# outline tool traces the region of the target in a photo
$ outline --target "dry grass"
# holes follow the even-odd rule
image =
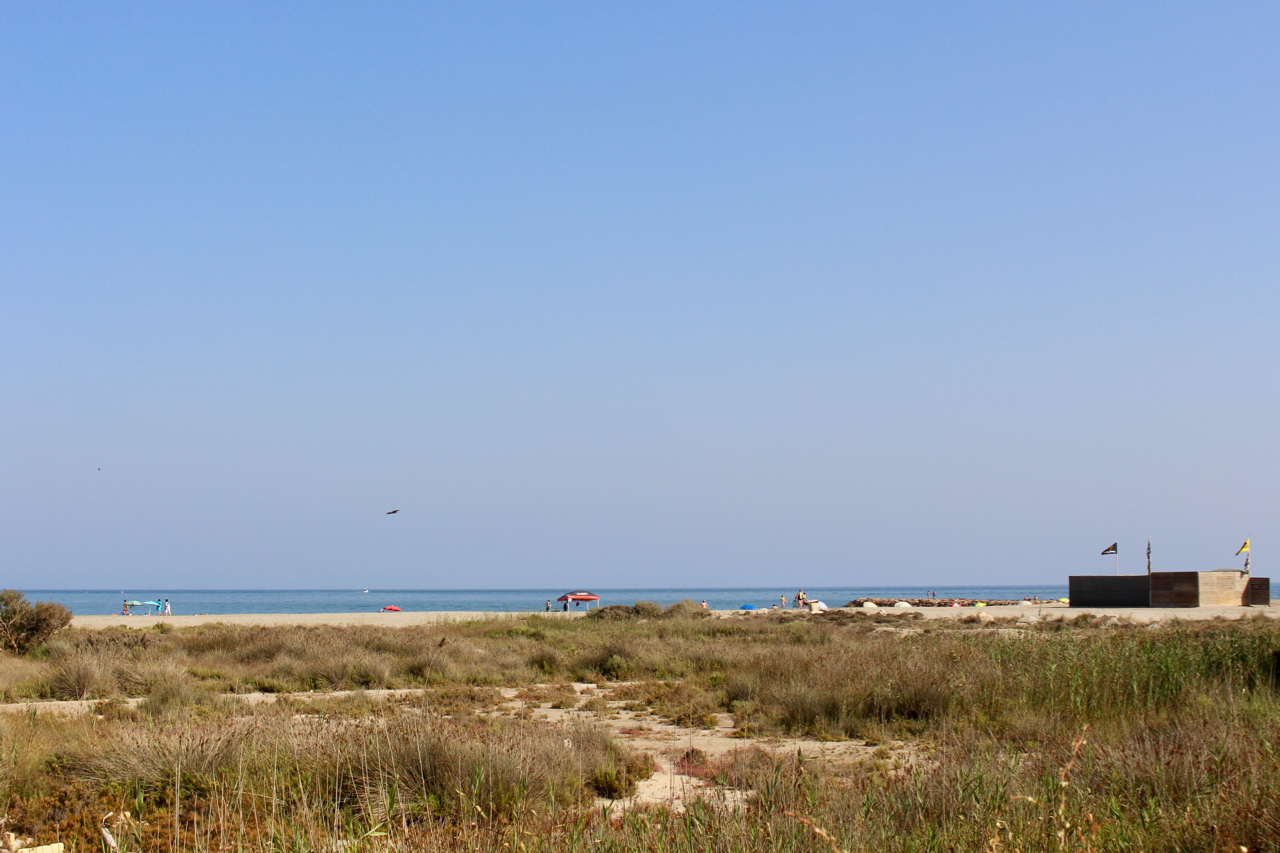
[[[1044,626],[1015,635],[960,625],[917,631],[918,622],[862,617],[762,616],[742,619],[642,618],[478,624],[419,629],[209,628],[163,631],[70,632],[37,656],[0,670],[18,694],[148,696],[138,713],[113,710],[102,719],[0,718],[0,781],[14,826],[43,840],[59,834],[82,850],[98,849],[95,820],[110,809],[132,813],[119,829],[138,850],[345,849],[709,851],[750,850],[1229,850],[1280,848],[1280,707],[1275,682],[1280,639],[1274,622],[1167,627]],[[742,735],[805,733],[825,738],[857,737],[884,745],[861,764],[832,765],[803,754],[776,757],[749,749],[725,759],[684,753],[683,772],[750,795],[745,812],[695,804],[680,815],[656,808],[609,819],[586,807],[594,794],[623,795],[652,765],[616,745],[602,730],[497,718],[498,685],[523,687],[511,712],[531,703],[573,707],[579,697],[564,680],[585,676],[596,681],[624,680],[614,699],[694,729],[731,710]],[[266,684],[282,689],[415,685],[427,688],[423,697],[385,705],[346,699],[250,708],[214,696]]]
[[[338,703],[301,716],[285,707],[234,708],[160,725],[145,721],[97,722],[16,718],[2,719],[0,778],[11,797],[11,816],[20,830],[42,839],[58,833],[84,850],[97,848],[96,828],[82,820],[72,835],[62,834],[69,795],[80,804],[131,812],[142,823],[122,829],[137,834],[136,843],[152,849],[212,849],[234,835],[264,845],[283,831],[302,834],[316,844],[348,831],[358,837],[377,827],[398,827],[400,834],[438,822],[504,821],[531,809],[564,809],[581,805],[596,793],[624,796],[652,769],[648,759],[621,749],[603,729],[586,726],[556,726],[446,718],[415,705],[374,707],[355,703]],[[172,839],[155,829],[175,824]]]

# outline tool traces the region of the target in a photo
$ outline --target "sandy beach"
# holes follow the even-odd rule
[[[576,618],[586,615],[586,611],[538,613],[467,611],[424,611],[415,612],[292,613],[276,614],[219,614],[151,616],[91,615],[73,617],[71,626],[76,628],[99,629],[111,627],[146,628],[162,622],[178,627],[186,627],[211,624],[274,626],[380,626],[401,628],[421,625],[491,620],[502,621],[535,615],[552,618]]]
[[[214,624],[272,626],[380,626],[397,628],[435,624],[490,620],[499,621],[537,616],[543,618],[582,618],[588,610],[527,613],[480,611],[373,612],[290,614],[234,614],[143,616],[97,615],[74,616],[71,627],[89,629],[102,629],[110,627],[147,628],[161,622],[180,627]],[[1176,620],[1200,621],[1218,619],[1234,620],[1252,618],[1260,614],[1268,618],[1280,618],[1280,608],[1274,603],[1267,607],[1129,608],[1070,608],[1060,602],[979,607],[880,608],[881,613],[917,612],[925,619],[958,619],[967,615],[986,614],[997,619],[1054,616],[1069,620],[1083,614],[1114,617],[1140,623]],[[779,613],[783,611],[711,610],[714,617],[727,618]],[[839,612],[854,613],[856,609],[835,608]],[[798,610],[787,610],[791,614],[800,614]]]

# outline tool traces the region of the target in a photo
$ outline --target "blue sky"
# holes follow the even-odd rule
[[[1064,583],[1068,574],[1115,570],[1098,552],[1119,538],[1123,566],[1139,571],[1148,534],[1160,569],[1227,567],[1247,534],[1261,575],[1278,554],[1276,342],[1280,151],[1280,8],[1270,4],[262,4],[89,6],[49,3],[0,7],[0,571],[5,586],[210,588],[622,586]]]

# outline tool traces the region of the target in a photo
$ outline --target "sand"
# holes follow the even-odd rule
[[[470,621],[502,621],[531,616],[550,618],[579,618],[587,614],[585,610],[528,613],[471,611],[386,612],[299,614],[251,614],[136,616],[74,616],[72,626],[77,628],[100,629],[111,627],[146,628],[162,622],[178,627],[214,624],[269,626],[369,626],[404,627]],[[1247,619],[1261,614],[1269,618],[1280,618],[1280,607],[1274,602],[1268,607],[1132,608],[1070,608],[1059,602],[1003,606],[950,608],[940,607],[910,608],[926,619],[958,618],[983,612],[995,618],[1021,618],[1061,614],[1064,619],[1070,620],[1082,614],[1114,617],[1140,623],[1175,620]],[[753,611],[719,610],[711,614],[723,618],[781,612],[764,610]],[[907,608],[880,608],[881,613],[907,613]],[[793,609],[785,612],[796,614],[803,612]],[[857,612],[854,608],[841,612]]]
[[[210,624],[269,626],[310,626],[314,625],[407,627],[434,624],[473,621],[504,621],[532,615],[554,618],[577,618],[585,615],[586,611],[559,611],[532,613],[471,611],[428,611],[424,612],[389,612],[286,614],[223,614],[144,616],[96,615],[74,616],[71,625],[76,628],[99,629],[110,627],[146,628],[162,622],[177,627],[185,627]]]

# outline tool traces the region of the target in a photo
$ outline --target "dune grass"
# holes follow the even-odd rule
[[[745,850],[1267,850],[1280,846],[1280,699],[1276,689],[1280,633],[1273,621],[1173,625],[1157,629],[1122,625],[1040,626],[1028,630],[916,621],[901,616],[704,619],[697,614],[645,617],[566,621],[541,618],[420,628],[197,628],[66,632],[24,658],[7,658],[0,675],[9,696],[101,698],[100,714],[62,720],[21,714],[0,717],[0,781],[10,828],[45,841],[61,838],[78,850],[101,850],[97,821],[109,811],[129,850]],[[717,807],[714,797],[679,814],[659,808],[607,813],[589,806],[595,796],[624,796],[651,766],[597,727],[494,717],[496,686],[522,687],[522,701],[573,707],[572,680],[619,682],[617,698],[694,729],[731,713],[743,747],[732,756],[698,760],[697,775],[748,797],[746,808]],[[791,751],[753,749],[754,737],[788,734],[882,743],[872,758],[843,766]],[[423,687],[423,694],[377,705],[357,699],[248,705],[237,692]],[[124,696],[147,697],[135,711],[110,702]]]

